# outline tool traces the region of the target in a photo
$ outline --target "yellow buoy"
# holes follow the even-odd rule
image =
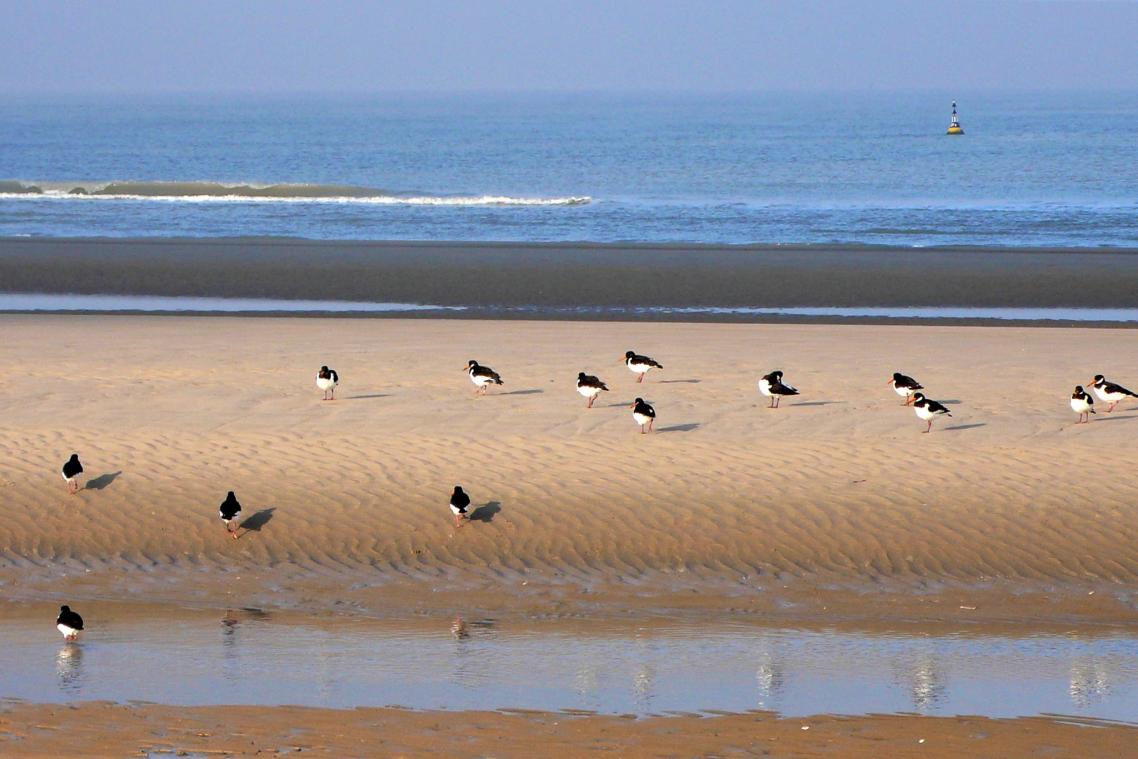
[[[956,102],[953,100],[952,107],[952,111],[950,124],[947,130],[946,134],[951,135],[963,135],[964,131],[959,122],[956,109]]]

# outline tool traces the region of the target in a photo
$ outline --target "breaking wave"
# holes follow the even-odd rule
[[[501,195],[431,195],[391,192],[375,188],[347,185],[303,184],[281,184],[263,185],[208,182],[122,181],[98,182],[54,182],[28,183],[17,181],[0,181],[0,199],[131,200],[205,202],[287,202],[396,205],[474,206],[568,206],[589,204],[592,199],[587,196],[541,197],[517,197]]]

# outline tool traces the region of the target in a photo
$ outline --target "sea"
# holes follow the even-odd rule
[[[617,95],[605,94],[290,96],[5,97],[0,103],[0,236],[65,237],[219,237],[262,236],[319,239],[849,245],[853,246],[1138,247],[1138,93],[1037,93],[908,92],[861,94]],[[964,136],[946,136],[953,99],[957,100]]]

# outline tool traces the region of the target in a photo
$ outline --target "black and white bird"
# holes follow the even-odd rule
[[[241,506],[235,495],[234,491],[228,491],[227,497],[220,506],[219,511],[220,516],[226,527],[227,532],[235,539],[238,539],[237,527],[234,523],[241,513]]]
[[[605,383],[596,376],[588,375],[583,372],[579,372],[577,379],[577,391],[583,396],[587,398],[587,408],[591,408],[597,396],[603,391],[610,391]]]
[[[904,398],[903,405],[910,405],[913,394],[925,388],[913,378],[898,372],[894,372],[888,383],[892,385],[896,393]]]
[[[82,474],[84,470],[77,454],[73,453],[69,459],[62,467],[62,476],[66,483],[70,494],[76,494],[79,488],[79,478]]]
[[[468,511],[471,501],[469,495],[465,493],[461,486],[456,485],[451,496],[449,504],[452,513],[455,519],[455,526],[460,527],[464,519],[469,519],[470,515]]]
[[[637,397],[631,405],[633,419],[640,426],[642,435],[645,433],[645,425],[647,425],[647,431],[651,433],[656,413],[652,405],[648,403],[641,398]]]
[[[913,394],[913,405],[917,416],[928,423],[925,433],[931,432],[932,421],[935,417],[942,415],[951,417],[951,413],[947,407],[937,401],[926,398],[923,393],[917,392]]]
[[[62,605],[56,623],[57,628],[67,641],[73,641],[77,639],[80,632],[84,629],[84,625],[82,617],[77,613],[71,610],[68,605]]]
[[[334,370],[325,365],[321,367],[316,377],[316,385],[324,394],[323,400],[334,400],[334,393],[339,381],[338,373]]]
[[[1094,399],[1088,394],[1084,390],[1083,386],[1076,386],[1070,400],[1071,409],[1080,415],[1077,424],[1082,423],[1089,423],[1089,415],[1097,412],[1093,409]]]
[[[663,366],[653,359],[649,357],[636,354],[634,351],[629,350],[625,352],[624,361],[629,370],[637,375],[637,382],[643,382],[645,375],[653,368],[663,369]]]
[[[1120,385],[1106,380],[1103,375],[1099,374],[1094,377],[1091,387],[1095,395],[1102,401],[1111,404],[1107,409],[1108,413],[1113,411],[1116,406],[1127,397],[1138,397],[1138,394]]]
[[[772,399],[768,408],[778,408],[782,396],[790,396],[799,394],[798,390],[782,381],[783,373],[781,370],[776,370],[760,378],[758,383],[758,387],[761,394]]]
[[[499,374],[488,367],[480,365],[476,360],[469,360],[465,369],[465,371],[476,388],[476,393],[485,394],[491,384],[502,385],[503,382]]]

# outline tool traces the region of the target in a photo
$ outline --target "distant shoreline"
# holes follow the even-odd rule
[[[1138,250],[1117,248],[891,248],[868,246],[746,246],[650,244],[317,241],[287,238],[172,239],[168,238],[0,238],[0,288],[9,293],[140,295],[417,303],[467,307],[463,318],[583,319],[614,318],[589,313],[589,309],[791,307],[873,307],[1138,308]],[[615,317],[657,321],[851,321],[846,318],[724,314],[657,314]],[[889,325],[923,320],[877,319]]]

